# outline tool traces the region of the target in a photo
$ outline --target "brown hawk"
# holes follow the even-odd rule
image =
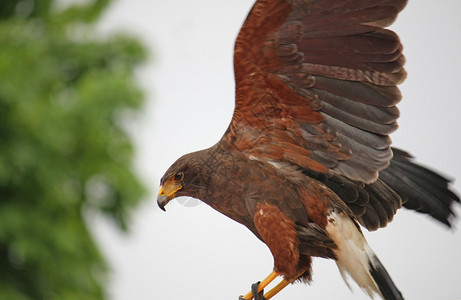
[[[396,104],[402,99],[397,85],[406,78],[402,46],[397,35],[384,27],[391,25],[406,4],[406,0],[258,0],[255,4],[242,27],[235,44],[234,59],[236,90],[235,111],[229,127],[219,142],[207,149],[184,155],[169,168],[161,180],[158,203],[162,210],[172,198],[183,196],[198,198],[220,212],[247,227],[269,248],[274,258],[273,272],[242,299],[269,299],[294,280],[305,282],[311,281],[311,257],[316,256],[335,260],[343,277],[350,275],[369,296],[376,294],[387,300],[404,299],[387,272],[364,238],[359,225],[373,231],[386,226],[401,206],[427,214],[449,226],[452,204],[461,200],[448,188],[449,180],[415,163],[407,152],[390,147],[389,134],[397,129],[398,110]],[[279,275],[283,280],[263,296],[261,291]]]

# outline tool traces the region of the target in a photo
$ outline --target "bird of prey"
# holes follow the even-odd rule
[[[182,195],[199,199],[225,215],[245,226],[267,245],[274,258],[273,272],[258,284],[253,285],[252,290],[240,299],[269,299],[293,281],[308,282],[312,279],[311,261],[314,256],[335,260],[343,279],[351,278],[370,296],[377,295],[386,300],[403,299],[402,295],[362,234],[362,227],[372,231],[386,226],[401,206],[424,213],[449,226],[453,215],[452,204],[461,201],[449,188],[449,180],[415,162],[408,152],[391,147],[390,133],[397,129],[398,110],[396,104],[402,99],[398,86],[406,77],[401,43],[397,35],[386,27],[391,25],[406,4],[406,0],[257,0],[244,23],[237,38],[234,51],[235,93],[235,108],[231,123],[221,139],[210,148],[184,155],[170,167],[162,178],[157,203],[163,210],[169,201]],[[263,290],[279,275],[283,279],[264,295]]]

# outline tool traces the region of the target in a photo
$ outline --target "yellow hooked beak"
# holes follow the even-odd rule
[[[160,186],[158,195],[157,199],[157,203],[160,208],[164,211],[165,211],[165,207],[168,202],[172,199],[175,198],[176,192],[181,189],[182,189],[182,185],[176,183],[172,181],[168,180],[164,184]]]

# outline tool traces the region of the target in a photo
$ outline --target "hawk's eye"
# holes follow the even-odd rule
[[[175,174],[173,179],[175,182],[179,182],[183,180],[184,178],[184,174],[183,172],[179,172]]]

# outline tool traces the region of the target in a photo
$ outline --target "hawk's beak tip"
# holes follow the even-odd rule
[[[165,207],[166,205],[169,201],[169,197],[165,195],[158,195],[157,199],[157,203],[160,209],[164,211],[166,211]]]

